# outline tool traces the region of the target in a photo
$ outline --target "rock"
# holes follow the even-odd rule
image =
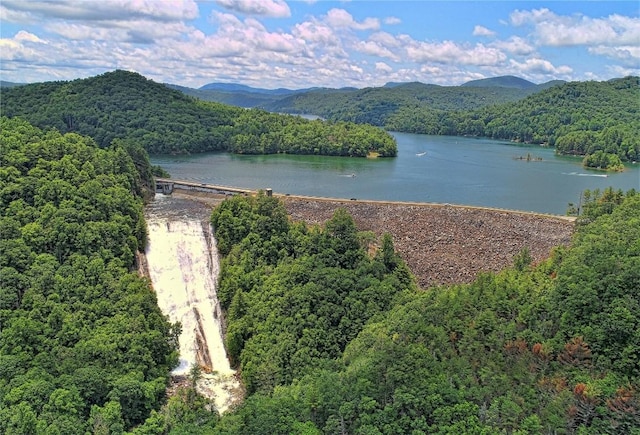
[[[448,205],[418,204],[378,202],[298,199],[291,196],[282,199],[292,220],[315,224],[321,224],[331,218],[335,210],[340,207],[346,208],[353,217],[360,231],[372,231],[379,237],[385,232],[391,233],[395,248],[415,275],[421,288],[443,284],[466,283],[473,281],[480,272],[496,272],[512,265],[514,256],[527,246],[535,263],[547,258],[554,247],[569,244],[574,226],[572,220],[560,217],[529,213]]]

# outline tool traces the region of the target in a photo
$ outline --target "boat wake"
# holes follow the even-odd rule
[[[573,172],[569,173],[562,173],[565,175],[582,176],[595,177],[606,178],[609,176],[606,174],[594,174],[582,173]]]
[[[427,152],[419,152],[421,153],[416,153],[417,158],[418,157],[421,157],[427,154],[425,153]]]

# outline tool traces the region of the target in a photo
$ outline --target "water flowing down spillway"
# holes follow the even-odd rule
[[[197,364],[203,368],[203,376],[198,385],[198,391],[214,400],[217,410],[222,413],[238,398],[239,385],[230,366],[224,346],[222,316],[217,297],[216,288],[219,266],[216,246],[207,221],[208,211],[189,201],[158,195],[147,210],[148,244],[146,255],[148,273],[156,293],[159,307],[171,322],[179,321],[183,327],[179,340],[180,362],[173,375],[187,375],[193,365]]]

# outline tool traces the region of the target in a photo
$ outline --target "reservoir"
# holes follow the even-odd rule
[[[579,204],[582,191],[611,187],[625,191],[633,188],[640,191],[640,164],[628,164],[625,173],[607,173],[583,168],[580,158],[555,155],[553,148],[521,145],[489,139],[392,133],[398,143],[398,157],[386,159],[371,159],[340,157],[281,155],[235,155],[227,153],[210,153],[185,156],[151,155],[152,164],[162,166],[174,179],[250,189],[272,188],[274,193],[355,199],[444,203],[492,207],[557,214],[565,214],[569,203]]]

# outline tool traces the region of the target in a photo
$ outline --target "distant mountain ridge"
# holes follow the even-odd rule
[[[214,82],[202,86],[197,89],[204,90],[209,90],[225,92],[257,93],[271,95],[290,95],[290,94],[306,92],[322,88],[315,87],[300,89],[294,89],[280,88],[274,89],[256,88],[242,84],[230,83],[222,83]]]
[[[347,87],[337,88],[313,87],[296,89],[282,88],[272,89],[252,87],[247,85],[236,83],[211,82],[196,89],[204,91],[214,91],[230,93],[238,93],[251,94],[255,93],[278,96],[285,96],[316,91],[357,91],[363,88]],[[546,88],[547,83],[560,84],[565,83],[565,81],[557,80],[541,84],[537,84],[522,78],[510,75],[502,76],[473,80],[463,83],[458,87],[494,87],[523,89]],[[439,87],[447,87],[445,86],[414,81],[415,82],[389,82],[382,86],[384,88],[394,88],[407,85],[417,85]],[[174,85],[170,85],[177,88],[180,86]]]
[[[553,81],[539,85],[518,77],[509,75],[470,81],[458,86],[444,86],[419,82],[389,82],[380,87],[355,88],[351,87],[339,88],[312,87],[299,89],[280,88],[276,89],[257,88],[237,83],[225,83],[213,82],[196,89],[173,85],[166,85],[184,93],[206,101],[213,101],[248,108],[256,107],[276,112],[314,114],[325,118],[340,117],[335,112],[342,106],[354,104],[351,100],[375,100],[368,104],[377,108],[381,105],[389,109],[410,105],[412,100],[418,100],[420,106],[428,103],[432,108],[442,110],[469,110],[493,104],[516,101],[531,94],[562,83],[564,81]],[[361,119],[355,122],[371,122],[371,120]],[[379,125],[380,119],[375,119],[373,123]],[[377,101],[380,97],[385,102]]]
[[[459,86],[462,87],[501,87],[523,89],[530,89],[539,86],[534,83],[524,79],[510,75],[504,76],[481,79],[469,81]]]
[[[391,119],[399,113],[425,109],[440,111],[458,111],[475,110],[483,107],[517,101],[541,90],[538,85],[515,78],[499,78],[484,83],[492,86],[482,86],[482,82],[464,86],[443,86],[418,82],[397,83],[391,82],[381,87],[375,87],[353,90],[321,90],[286,96],[261,107],[270,111],[288,113],[311,114],[335,121],[341,120],[383,126],[388,126]],[[519,83],[518,87],[514,86],[514,82]]]
[[[22,86],[26,84],[27,83],[19,83],[0,80],[0,88],[9,88],[18,86]]]

